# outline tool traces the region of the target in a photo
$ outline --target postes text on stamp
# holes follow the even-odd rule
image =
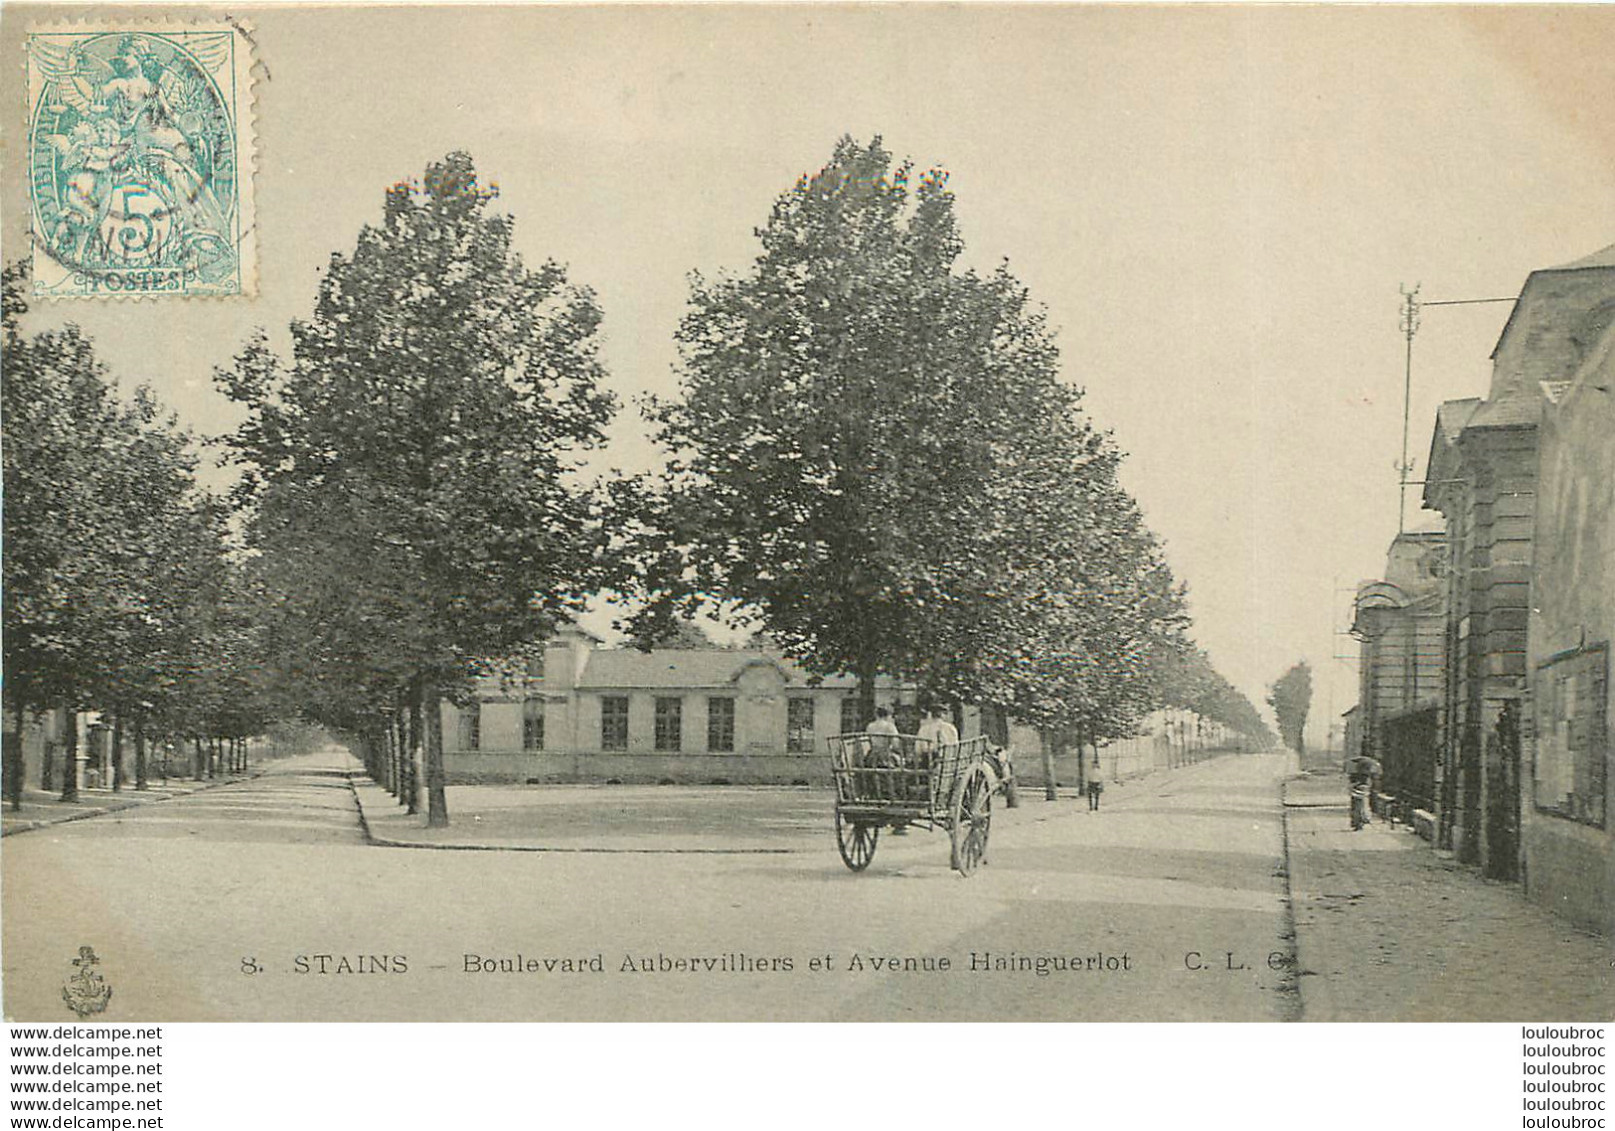
[[[44,297],[222,296],[252,293],[256,281],[250,40],[237,26],[132,22],[123,26],[91,23],[30,31],[27,42],[29,183],[32,209],[32,266],[35,294]]]

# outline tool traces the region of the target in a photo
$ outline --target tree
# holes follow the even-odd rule
[[[91,578],[106,546],[94,499],[99,475],[97,452],[113,415],[105,374],[89,343],[75,326],[25,339],[19,322],[27,310],[25,269],[16,265],[6,268],[4,280],[4,324],[3,437],[5,549],[3,567],[5,701],[15,716],[15,747],[7,755],[9,797],[15,809],[21,801],[21,736],[29,713],[60,707],[76,709],[91,687],[96,644],[94,606],[99,601]],[[43,786],[50,789],[51,764],[47,756]],[[77,789],[72,774],[67,773],[68,795]]]
[[[674,619],[667,628],[658,628],[656,636],[645,632],[631,638],[628,644],[641,651],[648,652],[658,648],[673,649],[716,650],[722,647],[698,624],[690,620]]]
[[[1299,753],[1303,752],[1304,730],[1312,696],[1312,678],[1309,664],[1304,659],[1291,667],[1272,685],[1267,701],[1274,710],[1283,743]]]
[[[956,269],[962,246],[943,170],[928,170],[914,184],[911,164],[894,162],[877,138],[866,146],[843,137],[825,168],[780,197],[759,237],[763,249],[748,273],[712,280],[694,276],[690,308],[679,330],[681,395],[650,404],[661,442],[674,454],[643,570],[661,587],[641,623],[702,595],[718,594],[757,610],[769,634],[811,671],[856,673],[867,715],[877,671],[913,678],[937,702],[977,701],[1036,720],[1119,718],[1133,711],[1144,641],[1179,615],[1177,591],[1132,502],[1114,481],[1120,454],[1080,413],[1080,394],[1058,378],[1058,355],[1044,314],[1004,267],[984,275]]]
[[[1164,705],[1192,711],[1205,718],[1222,725],[1257,747],[1265,747],[1271,744],[1273,736],[1253,704],[1217,671],[1206,653],[1185,640],[1162,647],[1154,657],[1155,677],[1160,685]]]
[[[423,720],[430,825],[447,825],[438,701],[467,691],[482,657],[502,655],[545,635],[580,608],[586,594],[617,579],[599,491],[579,481],[574,455],[599,444],[614,401],[602,388],[595,334],[602,316],[591,292],[568,284],[563,268],[551,262],[529,270],[512,248],[513,221],[490,210],[498,190],[480,185],[469,156],[456,153],[428,167],[423,181],[388,189],[381,225],[362,229],[353,253],[332,255],[310,320],[293,323],[293,354],[284,363],[257,337],[218,381],[249,413],[232,442],[245,471],[241,500],[250,509],[255,583],[277,611],[266,634],[280,671],[323,723],[379,735],[401,692]]]
[[[115,787],[121,786],[123,724],[133,723],[138,759],[149,714],[161,703],[172,709],[181,670],[196,662],[201,626],[210,616],[224,552],[223,511],[197,487],[191,439],[143,387],[124,405],[87,339],[74,326],[25,338],[19,324],[27,309],[22,268],[11,268],[5,275],[4,457],[6,550],[4,561],[6,701],[16,714],[18,735],[27,712],[64,709],[69,725],[62,786],[64,800],[76,796],[76,712],[96,706],[113,719]],[[19,750],[9,757],[12,804],[20,802]]]

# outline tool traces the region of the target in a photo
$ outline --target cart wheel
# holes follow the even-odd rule
[[[963,875],[970,875],[978,865],[985,863],[991,816],[992,784],[983,768],[975,766],[968,770],[956,789],[951,809],[952,866]]]
[[[842,858],[849,869],[857,873],[867,868],[875,853],[879,831],[878,826],[845,821],[839,809],[835,812],[835,828],[838,847]]]

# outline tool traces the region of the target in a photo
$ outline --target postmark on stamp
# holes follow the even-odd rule
[[[27,35],[28,150],[34,292],[41,297],[229,296],[254,293],[256,283],[251,41],[239,26],[131,22],[122,26],[93,23],[34,30]]]

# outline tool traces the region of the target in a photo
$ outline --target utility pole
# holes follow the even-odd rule
[[[1413,339],[1419,327],[1419,305],[1417,297],[1421,286],[1416,283],[1411,291],[1404,287],[1400,288],[1403,300],[1400,322],[1400,327],[1405,339],[1404,405],[1401,454],[1397,467],[1399,474],[1399,500],[1398,535],[1405,531],[1405,497],[1412,465],[1409,459],[1409,443],[1411,383],[1411,354]]]
[[[1496,298],[1445,300],[1420,302],[1418,298],[1421,285],[1417,283],[1410,291],[1404,286],[1399,289],[1403,299],[1400,317],[1400,330],[1405,339],[1404,404],[1401,458],[1395,465],[1399,473],[1399,501],[1398,534],[1405,533],[1405,504],[1406,488],[1415,483],[1409,478],[1414,465],[1409,459],[1409,438],[1411,403],[1411,354],[1413,340],[1420,326],[1421,310],[1425,307],[1509,303],[1515,302],[1516,298]]]

